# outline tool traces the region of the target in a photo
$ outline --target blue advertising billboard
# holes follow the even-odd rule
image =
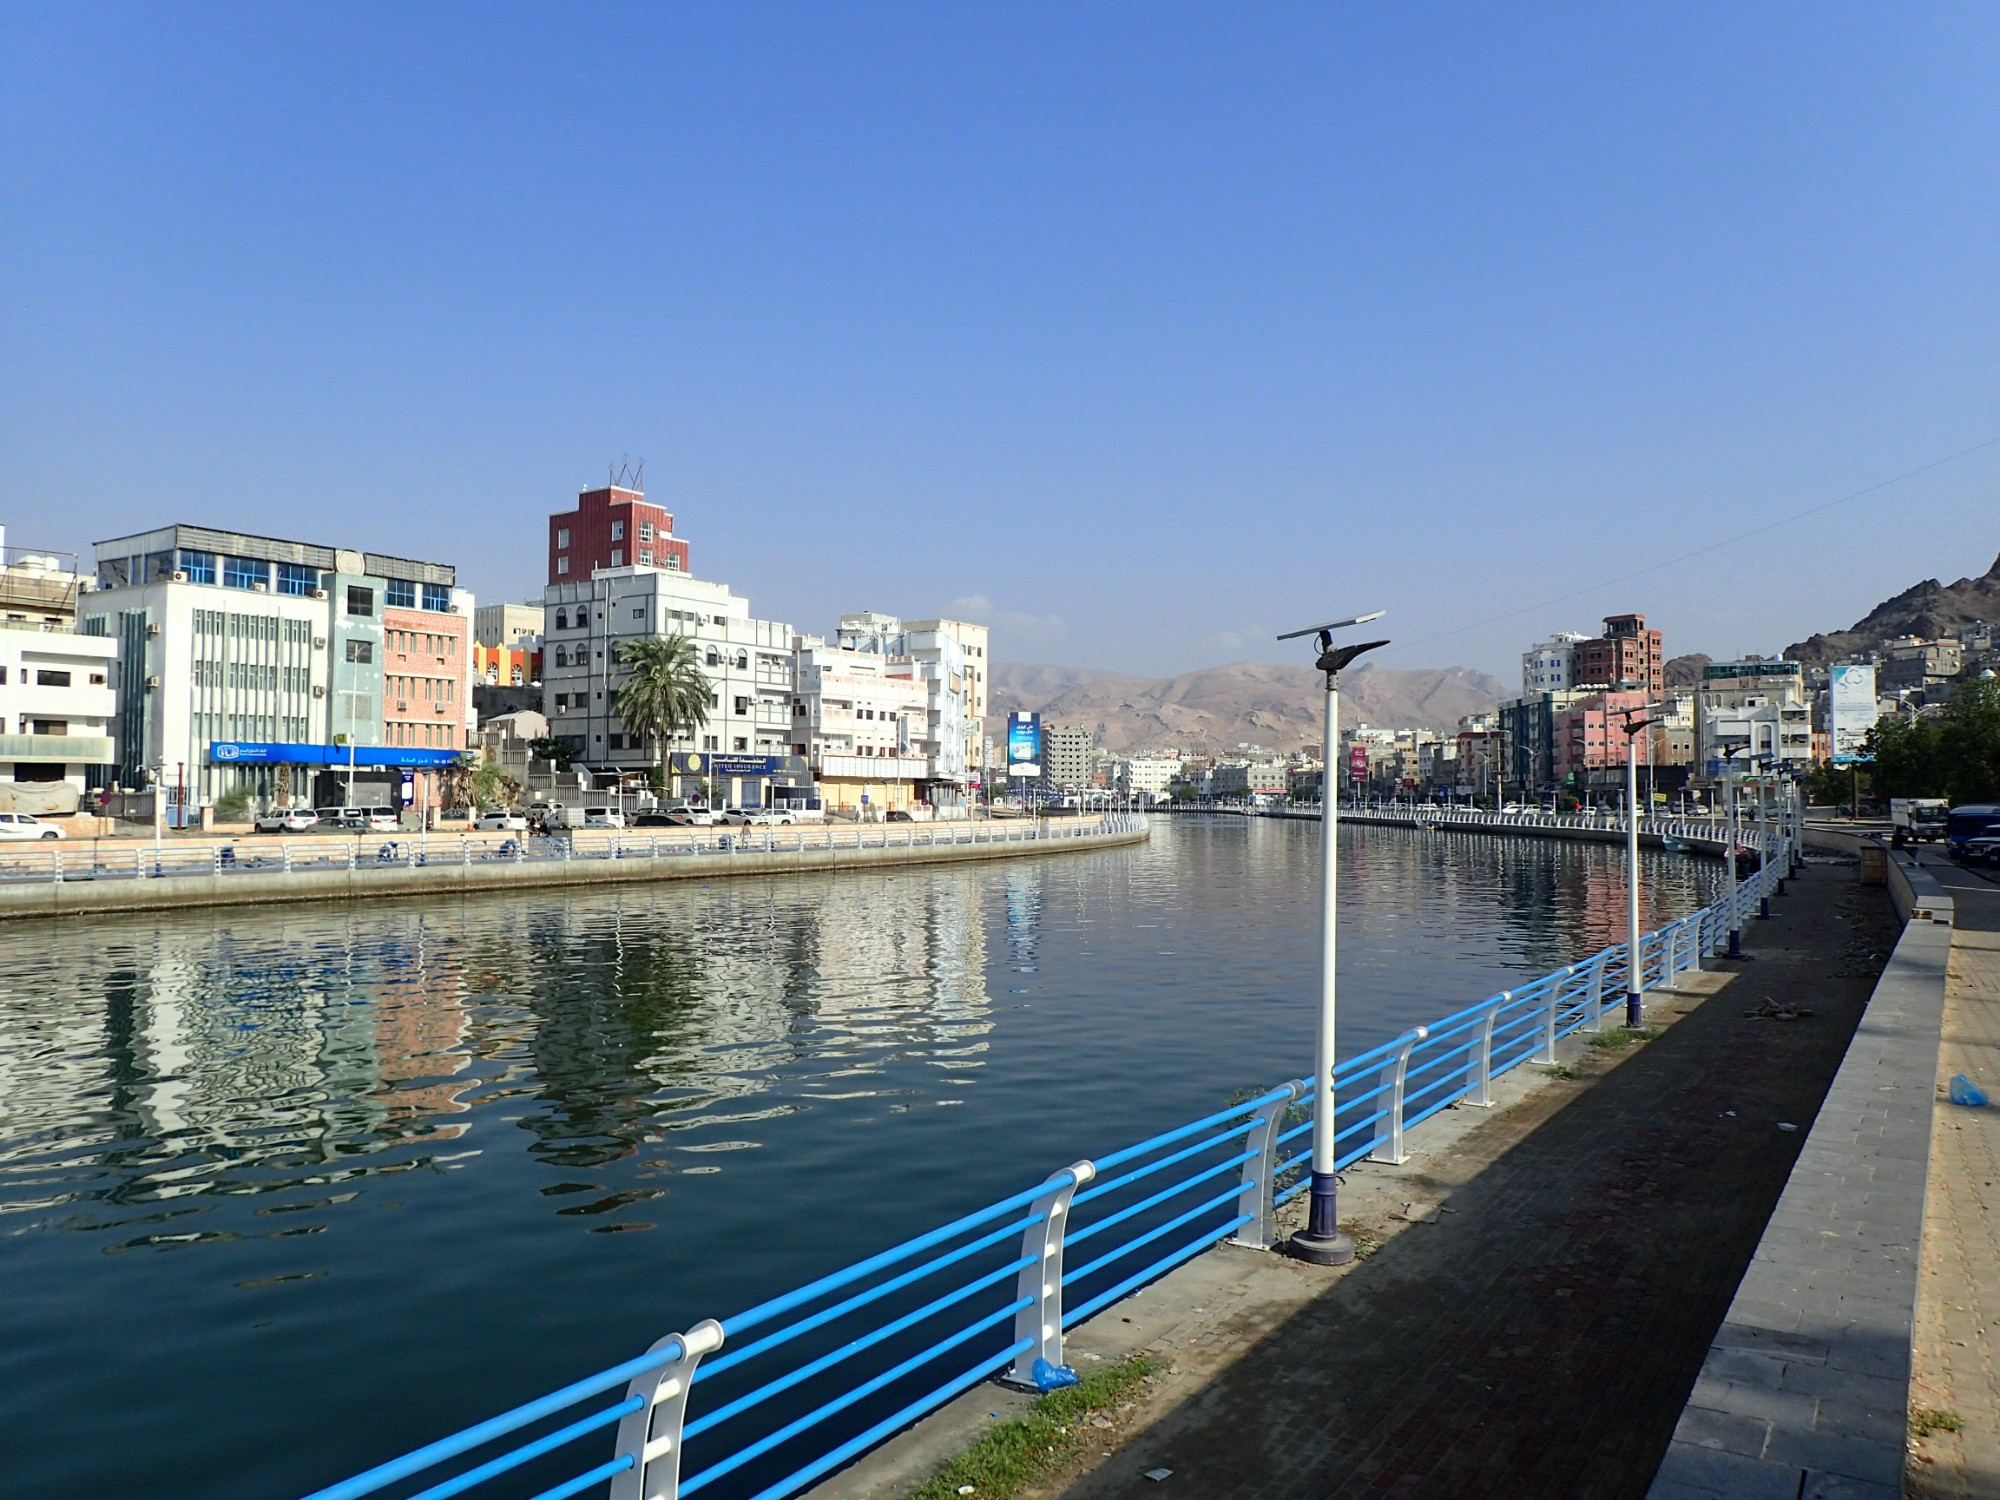
[[[1042,735],[1039,714],[1016,712],[1008,718],[1006,747],[1007,773],[1010,778],[1037,778],[1041,775]]]

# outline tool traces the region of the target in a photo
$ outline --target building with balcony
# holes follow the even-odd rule
[[[940,809],[963,806],[981,773],[986,627],[941,619],[909,622],[873,611],[843,615],[835,643],[846,649],[879,655],[897,669],[905,668],[924,683],[927,695],[924,723],[914,727],[911,749],[925,758],[928,765],[920,800]]]
[[[601,788],[648,779],[666,759],[676,795],[695,795],[703,782],[732,805],[764,805],[773,787],[795,785],[799,768],[785,761],[794,751],[794,627],[751,617],[749,601],[721,584],[650,565],[599,569],[584,579],[550,584],[544,592],[542,687],[545,714],[554,737],[564,741]],[[662,745],[631,732],[616,711],[617,692],[628,678],[619,656],[625,644],[662,635],[687,636],[696,643],[698,663],[710,686],[709,722]],[[712,756],[734,757],[728,774],[708,770]],[[691,769],[687,756],[703,757]]]
[[[806,636],[797,641],[793,750],[808,759],[828,812],[869,817],[919,804],[929,777],[930,761],[915,747],[928,718],[929,690],[912,663]]]
[[[642,490],[610,485],[580,492],[576,509],[549,515],[548,585],[587,581],[599,570],[614,570],[630,566],[655,567],[684,574],[691,570],[689,544],[673,536],[673,516],[662,507],[646,502]]]
[[[1642,614],[1624,614],[1604,617],[1604,635],[1575,644],[1567,688],[1630,689],[1647,695],[1645,701],[1657,701],[1665,686],[1663,635],[1660,631],[1647,628]]]
[[[1711,784],[1722,778],[1732,761],[1739,774],[1758,767],[1802,772],[1812,761],[1812,707],[1805,688],[1804,669],[1799,662],[1754,658],[1705,665],[1695,699],[1695,741],[1697,778]]]
[[[0,810],[56,815],[75,813],[85,790],[107,783],[115,757],[110,730],[116,704],[112,678],[117,646],[109,638],[76,633],[76,603],[86,583],[71,555],[7,548],[0,530]]]
[[[471,594],[458,588],[451,565],[185,525],[175,525],[95,544],[95,590],[82,596],[82,631],[115,641],[117,780],[130,788],[154,782],[173,789],[178,820],[239,791],[259,807],[348,800],[434,806],[467,748],[471,713]]]
[[[1555,691],[1566,691],[1573,685],[1571,675],[1572,659],[1577,646],[1590,638],[1581,632],[1559,632],[1548,640],[1533,646],[1522,655],[1522,692],[1526,695]]]

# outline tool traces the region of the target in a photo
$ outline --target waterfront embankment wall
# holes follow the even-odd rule
[[[1045,825],[1035,832],[997,824],[993,829],[914,828],[902,831],[787,831],[783,837],[685,842],[614,840],[531,854],[519,844],[513,856],[465,845],[416,854],[408,848],[401,859],[281,865],[243,860],[151,876],[139,850],[130,869],[15,880],[0,885],[0,920],[155,910],[574,888],[647,882],[828,872],[1032,856],[1128,846],[1148,839],[1145,820],[1115,817],[1078,825]]]
[[[1463,808],[1341,809],[1339,816],[1342,823],[1395,827],[1433,832],[1470,832],[1624,845],[1627,835],[1621,818],[1590,814],[1498,813]],[[1722,829],[1709,819],[1642,819],[1639,835],[1641,846],[1661,849],[1677,843],[1685,852],[1721,857],[1728,841]],[[1320,822],[1317,809],[1269,808],[1248,812],[1247,816]],[[1746,843],[1759,829],[1753,822],[1744,829]]]

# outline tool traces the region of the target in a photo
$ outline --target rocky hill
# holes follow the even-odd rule
[[[1015,711],[1039,712],[1049,721],[1092,726],[1101,745],[1121,753],[1172,746],[1224,751],[1244,742],[1282,751],[1321,740],[1321,678],[1309,668],[1246,661],[1160,679],[1040,664],[994,663],[990,693],[994,733],[1000,733],[1000,717]],[[1363,664],[1342,675],[1342,724],[1453,729],[1461,715],[1492,711],[1507,691],[1496,678],[1465,668],[1390,670]]]
[[[1963,578],[1948,586],[1934,579],[1920,583],[1880,604],[1848,630],[1815,635],[1786,649],[1784,657],[1820,667],[1861,654],[1885,640],[1898,636],[1951,637],[1971,623],[2000,622],[2000,557],[1980,578]]]
[[[1696,652],[1668,659],[1664,665],[1664,678],[1668,687],[1692,687],[1700,684],[1702,669],[1711,663],[1713,659],[1709,654]]]

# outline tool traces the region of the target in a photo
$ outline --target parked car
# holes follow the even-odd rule
[[[786,808],[751,809],[746,820],[749,824],[761,826],[784,825],[794,825],[798,820],[794,813]]]
[[[594,807],[582,809],[581,826],[586,829],[623,829],[626,825],[624,816],[619,810],[606,807]]]
[[[262,833],[306,832],[319,826],[319,817],[315,812],[303,809],[279,809],[262,814],[254,820],[255,831]]]
[[[30,814],[0,812],[0,840],[47,840],[60,839],[66,836],[60,828],[40,821]]]
[[[901,809],[889,810],[885,815],[885,822],[912,823],[916,821],[914,815],[907,810]]]
[[[689,825],[683,813],[648,810],[636,814],[632,821],[632,827],[639,828],[685,827]]]
[[[2000,835],[1987,835],[1973,838],[1964,844],[1963,863],[2000,868]]]
[[[528,827],[528,818],[523,814],[504,809],[494,809],[482,813],[477,820],[476,827],[479,831],[525,832]]]

